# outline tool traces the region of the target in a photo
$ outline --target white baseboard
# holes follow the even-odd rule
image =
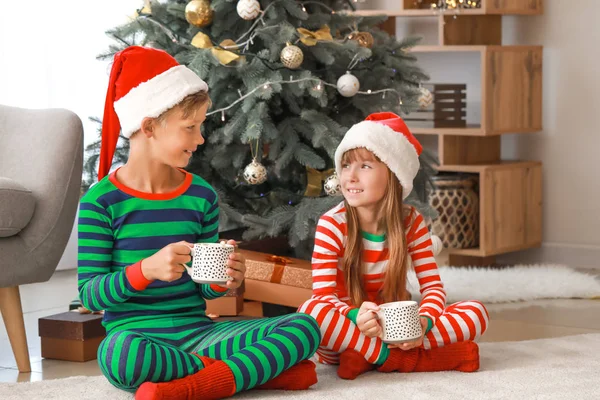
[[[538,248],[501,255],[496,258],[499,263],[520,264],[550,263],[555,264],[562,264],[573,267],[580,268],[600,270],[600,246],[596,245],[584,245],[564,243],[559,243],[545,242]]]

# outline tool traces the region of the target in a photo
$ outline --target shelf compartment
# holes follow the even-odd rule
[[[480,54],[481,120],[479,125],[471,125],[466,128],[439,128],[416,126],[409,126],[415,134],[459,135],[470,136],[491,136],[509,133],[530,133],[542,130],[542,46],[478,46],[416,46],[410,51],[417,54],[421,53],[475,52]]]
[[[542,163],[537,161],[502,161],[497,163],[468,165],[446,165],[438,167],[439,171],[479,174],[480,234],[479,247],[472,249],[450,249],[450,254],[478,257],[486,257],[540,246],[542,239]]]

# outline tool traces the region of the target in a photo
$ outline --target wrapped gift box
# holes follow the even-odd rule
[[[41,355],[43,358],[82,362],[96,359],[98,347],[106,335],[105,328],[101,325],[103,316],[98,314],[81,314],[76,311],[72,311],[41,318],[38,321],[39,336],[41,337]]]
[[[243,311],[244,303],[245,280],[240,287],[236,289],[230,290],[223,296],[217,299],[207,300],[207,305],[206,314],[216,314],[220,316],[238,316]]]
[[[270,254],[246,250],[239,250],[246,257],[246,289],[244,299],[294,307],[297,307],[312,296],[312,267],[310,261],[294,258],[277,256]]]

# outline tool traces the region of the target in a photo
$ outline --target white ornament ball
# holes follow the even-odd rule
[[[338,91],[342,96],[347,97],[351,97],[357,94],[360,88],[360,83],[358,79],[353,75],[349,71],[343,75],[338,79],[337,83],[337,87]]]
[[[427,108],[433,101],[433,96],[431,92],[427,89],[421,86],[420,90],[421,94],[419,96],[418,100],[420,108],[423,109]]]
[[[265,167],[259,162],[254,158],[251,163],[246,166],[243,173],[244,178],[246,182],[253,185],[257,185],[265,182],[267,178],[267,171]]]
[[[434,256],[436,256],[442,251],[443,247],[443,243],[441,239],[437,236],[435,235],[431,235],[432,245],[432,249]]]
[[[302,50],[298,47],[294,45],[288,45],[281,51],[280,58],[281,61],[284,66],[290,69],[296,69],[300,67],[303,61],[304,57]]]
[[[237,7],[237,12],[239,16],[245,20],[253,20],[261,13],[261,8],[260,4],[258,0],[239,0]]]
[[[341,190],[340,183],[339,179],[336,173],[335,173],[326,178],[324,182],[324,189],[327,195],[332,196],[338,195],[339,194]]]

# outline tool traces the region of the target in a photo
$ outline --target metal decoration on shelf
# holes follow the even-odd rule
[[[439,237],[445,247],[459,249],[477,247],[479,243],[479,201],[478,194],[474,189],[476,178],[463,175],[440,175],[432,178],[434,188],[429,199],[430,206],[436,210],[439,215],[431,224],[431,234]]]

